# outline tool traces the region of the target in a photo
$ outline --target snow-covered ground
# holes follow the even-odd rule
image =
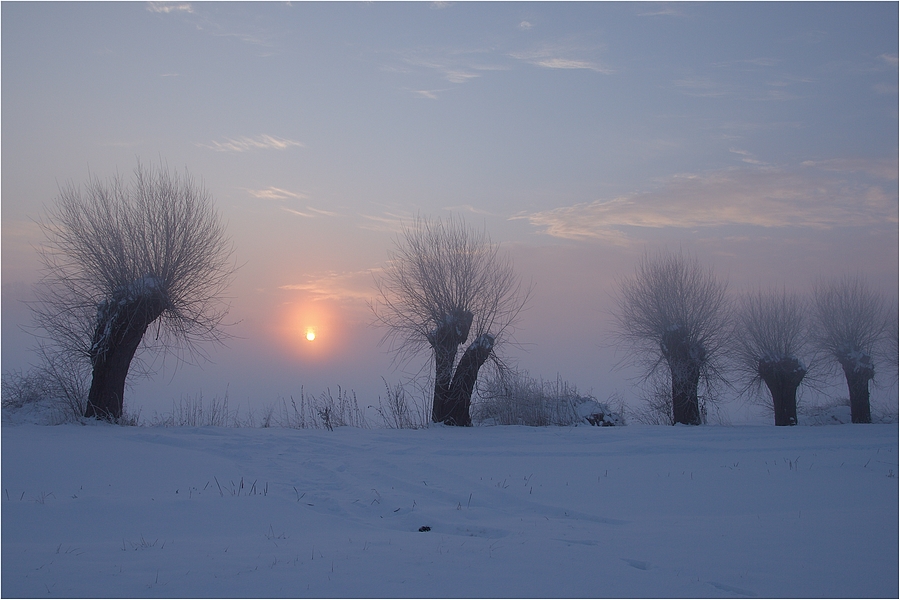
[[[186,428],[5,424],[2,428],[2,593],[3,597],[898,597],[898,425],[794,427],[489,427],[400,430],[339,428],[334,431],[248,428]]]

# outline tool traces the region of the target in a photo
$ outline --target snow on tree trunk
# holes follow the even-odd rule
[[[762,358],[758,364],[758,373],[770,391],[773,402],[775,426],[791,426],[797,424],[796,392],[808,370],[797,357],[781,357],[772,359]]]
[[[875,374],[871,356],[861,351],[848,351],[838,358],[844,371],[848,387],[851,412],[851,422],[856,423],[871,423],[869,388],[868,384]]]
[[[156,278],[147,276],[116,292],[112,298],[101,303],[98,308],[97,323],[90,351],[90,356],[93,368],[92,379],[85,416],[113,421],[120,419],[123,413],[124,389],[130,364],[148,326],[161,315],[168,305],[165,293]]]
[[[443,423],[449,416],[450,394],[453,375],[453,367],[459,345],[465,342],[468,336],[474,316],[471,312],[462,310],[455,310],[439,319],[438,325],[428,336],[428,340],[435,353],[435,381],[432,414],[432,421],[436,423]]]
[[[673,326],[666,331],[661,342],[661,350],[670,370],[672,390],[673,422],[691,425],[699,425],[701,421],[698,396],[698,389],[702,365],[706,357],[705,349],[699,343],[691,341],[683,328]]]
[[[443,422],[448,425],[471,426],[471,417],[470,413],[471,397],[479,370],[491,353],[495,339],[491,334],[482,334],[467,348],[456,369],[450,389],[447,416]]]

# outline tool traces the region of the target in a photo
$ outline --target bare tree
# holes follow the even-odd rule
[[[435,367],[432,421],[463,426],[471,425],[470,407],[472,392],[480,369],[509,332],[528,299],[530,290],[523,288],[508,257],[500,254],[485,232],[471,228],[462,220],[451,217],[445,220],[418,218],[412,226],[404,228],[382,276],[376,279],[379,300],[372,306],[378,323],[387,327],[386,338],[398,356],[409,357],[427,348],[434,353]],[[459,346],[469,343],[461,358],[456,362]]]
[[[896,351],[891,352],[885,348],[896,348],[894,319],[885,297],[871,288],[862,276],[856,275],[821,281],[814,287],[815,342],[820,351],[836,359],[842,368],[848,385],[852,423],[870,423],[869,382],[875,375],[874,359],[880,355],[892,354],[896,362]]]
[[[619,342],[628,348],[630,358],[646,367],[648,377],[665,364],[671,385],[672,417],[674,423],[701,424],[701,415],[698,390],[701,380],[708,383],[717,372],[716,360],[729,329],[729,306],[726,283],[717,279],[711,271],[704,269],[696,258],[688,257],[681,253],[661,252],[654,256],[645,254],[638,266],[634,277],[621,280],[616,317]]]
[[[207,192],[186,174],[180,177],[164,168],[144,168],[139,164],[129,185],[118,176],[107,182],[93,177],[85,187],[65,186],[40,225],[48,240],[40,252],[44,270],[32,308],[37,328],[44,330],[42,348],[48,365],[83,365],[92,372],[84,416],[117,421],[122,415],[126,378],[139,344],[154,350],[173,350],[202,355],[198,343],[222,340],[219,327],[227,311],[223,295],[234,271],[231,242]],[[145,332],[154,321],[158,325],[151,339],[145,339]]]
[[[742,298],[736,321],[733,337],[734,353],[738,369],[750,388],[765,383],[771,395],[775,426],[797,425],[797,390],[809,370],[800,357],[808,350],[808,332],[806,320],[808,309],[802,298],[798,295],[770,290],[747,294]]]

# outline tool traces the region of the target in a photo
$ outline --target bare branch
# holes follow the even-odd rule
[[[404,227],[382,276],[375,280],[379,298],[372,306],[376,322],[387,329],[384,339],[396,356],[406,359],[428,348],[433,349],[436,360],[436,403],[440,402],[438,387],[448,393],[459,344],[478,342],[486,352],[477,353],[481,364],[510,334],[529,297],[530,289],[523,287],[508,257],[499,253],[499,247],[491,243],[486,233],[469,227],[464,221],[451,217],[446,220],[419,218],[410,226]]]
[[[228,310],[225,294],[234,274],[233,249],[209,194],[186,174],[170,173],[165,167],[145,168],[138,163],[132,182],[126,183],[118,176],[106,182],[94,177],[84,187],[66,185],[40,225],[47,239],[40,256],[44,269],[32,308],[37,329],[42,330],[47,352],[92,364],[96,380],[98,365],[119,341],[111,331],[133,331],[144,350],[177,351],[179,359],[204,355],[200,343],[223,341],[220,327]],[[157,324],[152,336],[142,335],[152,321]]]
[[[875,360],[879,359],[896,362],[896,312],[889,309],[886,299],[870,287],[862,276],[856,275],[837,278],[818,282],[814,289],[815,342],[820,352],[832,357],[841,365],[847,381],[850,399],[852,422],[857,423],[871,423],[868,382],[875,377]]]
[[[717,361],[727,337],[729,326],[729,305],[727,285],[701,266],[698,260],[680,253],[661,252],[652,257],[646,253],[638,265],[635,276],[620,281],[616,313],[617,337],[635,363],[644,365],[648,378],[665,364],[670,375],[675,422],[699,423],[701,418],[697,393],[698,381],[708,381],[718,374]]]

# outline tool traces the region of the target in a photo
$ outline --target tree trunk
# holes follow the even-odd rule
[[[465,342],[469,334],[474,315],[469,311],[455,310],[441,318],[435,329],[428,336],[428,340],[434,351],[435,357],[435,381],[432,412],[432,421],[436,423],[443,423],[449,416],[450,394],[453,372],[453,366],[459,345]]]
[[[432,422],[442,422],[447,418],[451,383],[452,381],[453,365],[457,351],[457,344],[434,345],[435,359],[435,378],[432,415]]]
[[[121,418],[123,411],[125,384],[130,364],[148,326],[161,315],[166,306],[165,296],[157,287],[122,290],[111,299],[101,304],[98,310],[98,319],[90,352],[93,370],[85,417],[115,421]]]
[[[758,364],[758,373],[765,383],[771,394],[773,403],[775,426],[792,426],[797,424],[796,391],[808,371],[796,357],[784,357],[776,361],[760,360]]]
[[[692,342],[682,328],[674,328],[666,331],[661,343],[661,349],[670,369],[672,392],[673,422],[679,424],[697,425],[701,424],[698,395],[698,390],[701,368],[706,357],[705,349],[698,342]]]
[[[855,352],[860,356],[850,356],[839,359],[844,371],[848,387],[851,412],[851,422],[856,423],[871,423],[870,400],[868,382],[875,376],[874,367],[869,355]]]
[[[443,422],[448,425],[465,426],[472,426],[470,411],[471,398],[479,370],[491,353],[494,343],[494,337],[489,334],[482,334],[467,348],[456,369],[450,389],[447,416]]]
[[[673,416],[674,423],[693,425],[701,425],[701,420],[699,407],[698,390],[700,374],[699,365],[687,361],[670,365],[670,369],[672,381],[672,394]]]

